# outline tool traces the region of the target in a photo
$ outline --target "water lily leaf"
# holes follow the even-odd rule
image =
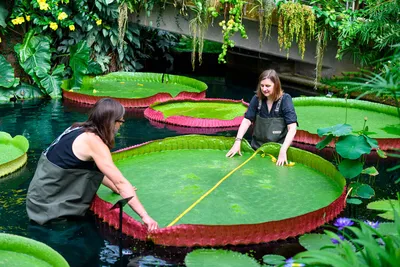
[[[371,176],[375,176],[379,174],[379,173],[376,169],[376,168],[372,166],[373,167],[369,167],[363,170],[362,171],[363,174],[366,174]]]
[[[301,245],[308,250],[319,250],[324,247],[330,246],[334,247],[335,246],[332,242],[330,237],[325,234],[305,234],[300,237],[299,240],[300,245]]]
[[[360,161],[356,160],[354,160],[344,159],[338,166],[338,168],[341,174],[345,177],[349,179],[351,179],[359,175],[363,170],[363,165]]]
[[[322,149],[332,141],[333,137],[333,136],[334,135],[330,134],[327,136],[322,140],[316,144],[316,148],[320,150]]]
[[[352,204],[357,205],[362,204],[362,201],[360,199],[354,198],[349,198],[345,201],[349,204]]]
[[[219,266],[242,267],[260,267],[256,260],[246,255],[237,252],[225,250],[202,249],[198,249],[188,254],[185,258],[185,265],[188,267],[198,267]]]
[[[369,199],[375,195],[375,192],[373,188],[372,190],[372,187],[366,184],[358,183],[353,183],[350,185],[353,189],[350,196],[355,197],[360,197],[365,199]]]
[[[263,261],[265,264],[272,265],[276,266],[277,265],[281,264],[285,262],[286,258],[280,255],[270,254],[263,256]]]
[[[317,129],[317,132],[320,137],[324,136],[322,135],[327,135],[331,134],[334,136],[342,136],[350,134],[352,131],[352,126],[347,124],[339,124],[337,125],[325,128],[321,128]]]
[[[14,70],[10,63],[3,57],[5,56],[0,55],[0,87],[10,88],[11,87],[14,85],[14,79],[15,81],[14,74]],[[1,8],[0,11],[1,13]]]
[[[375,139],[371,138],[364,134],[365,135],[362,135],[370,146],[372,147],[370,148],[379,148],[378,143],[379,142]]]
[[[389,211],[393,210],[393,207],[400,206],[400,204],[398,200],[393,199],[389,199],[387,200],[381,200],[372,202],[367,205],[367,208],[372,210]]]
[[[371,147],[367,142],[363,136],[359,136],[349,135],[348,136],[340,137],[340,139],[336,144],[336,149],[338,153],[338,154],[344,158],[353,159],[358,159],[361,155],[365,154],[369,154],[371,150]]]

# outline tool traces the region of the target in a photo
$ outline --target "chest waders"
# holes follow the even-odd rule
[[[51,220],[71,216],[84,216],[86,212],[89,208],[93,198],[97,191],[103,179],[104,175],[100,172],[94,170],[78,169],[64,169],[54,164],[47,159],[47,154],[50,148],[58,143],[62,136],[80,128],[68,129],[60,135],[42,154],[39,160],[37,168],[28,190],[26,204],[27,212],[30,219],[40,224],[43,224]]]
[[[285,138],[287,134],[287,126],[285,122],[283,117],[276,117],[264,118],[259,115],[261,107],[262,102],[263,101],[259,100],[258,110],[255,121],[251,145],[253,149],[258,149],[262,145],[268,142],[272,142],[283,143]],[[279,114],[280,110],[281,103],[283,95],[278,101],[274,111],[275,113]]]

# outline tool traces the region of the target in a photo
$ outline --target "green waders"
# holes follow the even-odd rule
[[[264,144],[268,142],[272,142],[283,143],[287,134],[287,126],[284,120],[284,118],[280,117],[264,118],[257,114],[255,120],[253,134],[252,138],[251,145],[253,149],[257,149]],[[275,112],[278,113],[280,108],[282,97],[281,97],[276,105]],[[261,100],[259,100],[258,113],[259,113],[261,106]]]
[[[78,169],[64,169],[54,164],[48,160],[46,156],[48,149],[58,143],[62,136],[79,128],[68,129],[53,142],[50,147],[43,152],[39,160],[37,168],[28,190],[26,204],[27,211],[29,218],[39,224],[43,224],[51,220],[71,216],[84,216],[90,205],[105,175],[100,172],[92,170]]]

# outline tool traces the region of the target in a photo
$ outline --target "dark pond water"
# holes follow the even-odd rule
[[[85,120],[89,108],[66,101],[60,100],[36,100],[5,104],[0,104],[0,131],[7,131],[13,136],[19,134],[24,135],[30,142],[27,164],[17,172],[0,179],[0,231],[29,237],[46,243],[61,253],[69,262],[72,267],[79,266],[89,267],[94,266],[181,266],[184,258],[189,249],[183,248],[170,248],[160,247],[126,238],[118,239],[118,232],[91,216],[85,221],[73,222],[42,227],[29,222],[25,209],[25,200],[27,188],[32,177],[40,154],[62,131],[74,122]],[[116,149],[134,145],[148,141],[183,134],[167,128],[156,128],[148,120],[143,117],[143,111],[131,111],[125,117],[126,121],[116,140]],[[250,100],[256,85],[257,76],[246,79],[239,75],[231,74],[224,77],[194,77],[207,83],[209,87],[206,97],[214,97]],[[228,248],[248,253],[258,258],[268,253],[276,253],[289,257],[301,249],[295,239],[284,241],[274,242],[253,246],[237,246]],[[382,174],[375,181],[377,195],[381,197],[394,197],[399,188],[394,185],[394,181],[397,177],[395,173],[388,174],[384,170],[395,163],[377,165]],[[284,85],[284,90],[294,97],[301,95],[311,94],[288,85]],[[367,217],[372,215],[365,212],[360,212],[361,208],[347,208],[345,213],[355,216]],[[235,135],[237,131],[215,133],[219,135],[230,136]],[[118,257],[120,244],[124,249],[122,258]]]

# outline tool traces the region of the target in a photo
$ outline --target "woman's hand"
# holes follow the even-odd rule
[[[240,156],[242,156],[240,149],[241,145],[241,141],[239,140],[237,140],[232,147],[228,152],[226,155],[226,157],[230,157],[230,158],[234,156],[237,153],[239,153]]]
[[[288,164],[287,157],[287,155],[286,150],[281,148],[279,154],[278,159],[276,163],[277,166],[282,166],[286,164]]]
[[[154,220],[147,214],[146,214],[141,218],[144,223],[149,231],[155,230],[158,229],[158,223]]]

